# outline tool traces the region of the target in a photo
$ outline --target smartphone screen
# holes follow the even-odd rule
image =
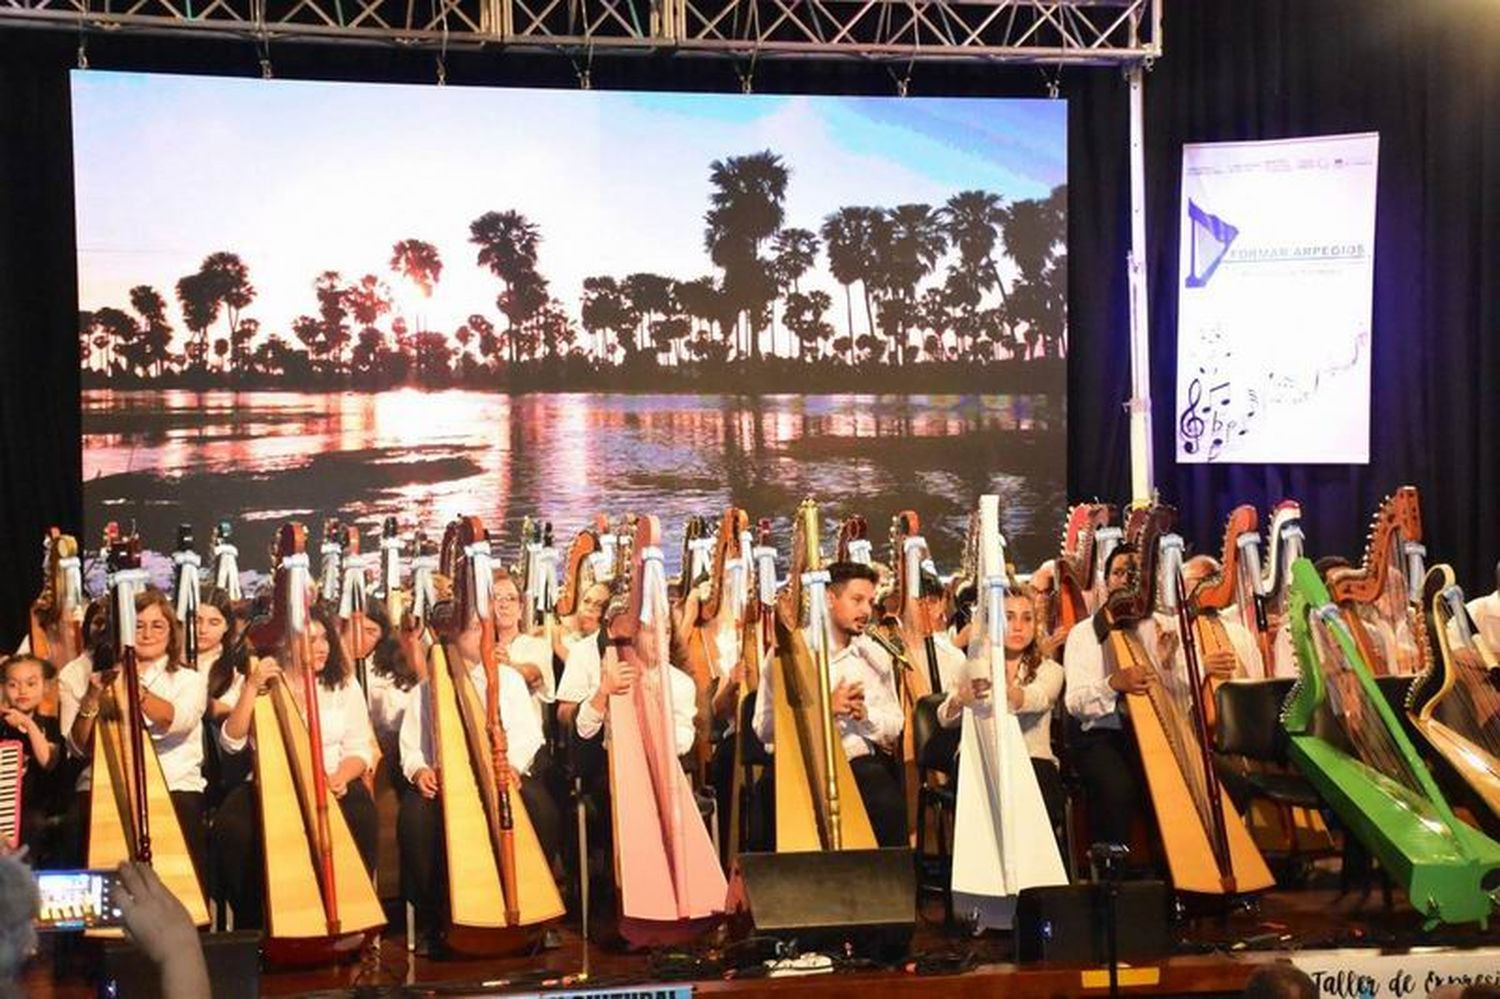
[[[72,870],[68,871],[37,871],[36,877],[40,898],[40,910],[37,922],[38,931],[72,931],[121,925],[121,912],[115,901],[118,885],[117,871],[112,870]]]

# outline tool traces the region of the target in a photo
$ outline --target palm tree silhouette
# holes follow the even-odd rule
[[[800,291],[799,283],[801,278],[814,266],[821,244],[816,234],[809,230],[798,228],[788,228],[778,231],[772,242],[773,261],[772,268],[780,293],[785,296],[787,292],[796,293]],[[794,346],[801,344],[802,340],[799,336],[792,341]]]
[[[608,363],[614,352],[607,335],[613,333],[619,346],[625,351],[627,358],[635,353],[634,334],[639,319],[618,281],[608,276],[595,276],[584,279],[583,288],[584,295],[581,308],[582,326],[598,339],[598,351],[596,355],[601,362]]]
[[[216,354],[222,358],[227,357],[227,363],[230,368],[238,367],[239,356],[228,348],[238,327],[240,310],[249,305],[256,295],[256,290],[250,282],[248,268],[238,254],[226,251],[218,251],[207,256],[200,265],[200,273],[203,277],[208,290],[223,307],[229,335],[225,350],[221,352],[216,349]]]
[[[127,372],[133,367],[139,367],[138,349],[137,345],[140,331],[134,319],[122,310],[107,306],[94,311],[92,317],[99,336],[107,345],[105,357],[123,361],[122,370]],[[111,361],[111,373],[113,373],[113,361]]]
[[[832,303],[831,297],[822,290],[814,289],[806,293],[792,291],[786,298],[786,325],[796,338],[799,346],[799,355],[815,360],[822,359],[824,343],[832,339],[833,326],[823,318]]]
[[[77,327],[80,344],[80,363],[83,368],[89,368],[92,357],[96,349],[102,351],[107,348],[107,344],[96,344],[95,340],[98,335],[97,324],[92,311],[79,309],[77,313]],[[105,363],[105,370],[107,375],[107,363]]]
[[[710,329],[722,311],[721,296],[712,276],[704,276],[687,281],[675,281],[674,296],[683,312],[691,322],[690,336],[696,337],[698,333],[698,322],[704,322]]]
[[[338,271],[329,270],[321,273],[313,284],[318,304],[318,316],[302,315],[292,322],[292,331],[305,345],[311,358],[324,360],[335,375],[343,371],[343,352],[350,335],[346,297],[347,290]]]
[[[430,299],[442,273],[443,265],[440,253],[434,244],[416,238],[407,238],[399,241],[393,245],[389,266],[394,273],[410,282],[419,292],[424,299]],[[420,315],[416,319],[418,330],[421,331],[423,320]]]
[[[887,252],[881,255],[879,266],[883,285],[889,296],[882,308],[883,318],[889,309],[891,319],[885,323],[887,336],[893,338],[897,366],[904,365],[908,328],[915,314],[916,288],[932,271],[947,249],[947,239],[942,216],[928,204],[904,204],[886,212],[890,225]]]
[[[200,373],[205,369],[208,350],[207,337],[208,327],[217,319],[220,309],[220,296],[212,278],[206,277],[201,270],[178,280],[175,290],[182,310],[184,323],[192,335],[185,349],[189,360]]]
[[[1059,186],[1048,198],[1017,201],[1004,210],[1001,225],[1006,247],[1018,271],[1017,287],[1013,295],[1012,311],[1016,319],[1026,323],[1026,358],[1030,358],[1037,347],[1048,342],[1061,343],[1065,303],[1058,299],[1058,293],[1065,285],[1065,272],[1059,277],[1058,270],[1065,267],[1065,187]]]
[[[142,318],[143,324],[140,340],[140,355],[144,374],[151,374],[160,377],[170,349],[172,330],[166,318],[166,303],[162,295],[149,285],[138,285],[130,289],[129,295],[132,307]]]
[[[549,299],[536,313],[533,319],[536,340],[543,359],[559,358],[572,349],[577,337],[577,331],[570,316],[556,299]]]
[[[467,325],[473,332],[477,339],[477,354],[489,362],[492,368],[497,364],[500,356],[500,343],[495,333],[494,326],[487,317],[482,314],[476,313],[470,315],[467,320]]]
[[[506,339],[509,345],[513,364],[517,359],[515,328],[546,301],[544,280],[536,272],[540,236],[538,227],[514,209],[503,212],[486,212],[470,224],[470,242],[478,247],[476,262],[490,271],[504,286],[497,303],[507,319]],[[538,295],[538,281],[542,293]]]
[[[638,316],[639,324],[634,333],[637,350],[644,349],[647,339],[641,335],[643,330],[649,338],[654,316],[664,316],[677,310],[673,296],[673,282],[668,278],[652,273],[634,273],[626,277],[622,283],[621,289],[632,309]]]
[[[994,255],[1005,213],[1001,195],[981,190],[965,190],[949,198],[941,210],[944,227],[949,239],[959,255],[959,260],[948,268],[947,297],[960,311],[954,318],[954,326],[971,329],[985,292],[992,288],[998,289],[1003,310],[1007,303],[1006,289],[999,276]],[[966,349],[960,333],[959,349],[962,353]]]
[[[366,274],[356,283],[344,290],[343,304],[359,328],[356,351],[360,356],[350,359],[354,368],[362,368],[365,375],[374,375],[377,360],[384,347],[384,338],[377,326],[380,319],[391,310],[393,302],[389,288],[376,275]]]
[[[744,315],[748,320],[746,352],[752,360],[759,359],[758,313],[775,297],[774,282],[769,281],[760,253],[761,244],[781,228],[784,216],[784,202],[789,173],[780,156],[768,151],[713,161],[710,167],[710,209],[705,215],[704,245],[714,264],[724,270],[723,290],[735,307],[737,316]],[[764,294],[769,283],[773,291],[768,297]]]
[[[870,286],[877,259],[877,249],[888,226],[883,213],[877,207],[847,206],[825,217],[820,232],[826,243],[831,273],[845,289],[848,338],[848,360],[851,365],[855,363],[856,337],[853,325],[851,287],[855,281],[862,281],[867,317],[872,333],[874,329]]]

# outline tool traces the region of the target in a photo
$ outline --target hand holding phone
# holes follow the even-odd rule
[[[72,931],[122,926],[122,914],[117,901],[119,887],[117,871],[111,870],[72,870],[35,872],[40,904],[36,925],[39,931]]]

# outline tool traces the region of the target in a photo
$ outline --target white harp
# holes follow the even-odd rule
[[[968,677],[993,679],[990,696],[964,710],[954,835],[952,887],[955,912],[975,923],[976,929],[1012,927],[1018,894],[1025,888],[1066,884],[1068,879],[1019,723],[1007,700],[1004,655],[1006,572],[1003,539],[999,531],[999,501],[996,495],[981,496],[977,546],[976,577],[981,587],[966,667]]]

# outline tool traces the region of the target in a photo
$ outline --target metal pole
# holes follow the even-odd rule
[[[1132,499],[1138,503],[1149,503],[1153,497],[1155,484],[1152,448],[1148,293],[1146,239],[1144,125],[1144,66],[1138,62],[1127,71],[1129,94],[1129,133],[1131,230],[1130,250],[1127,259],[1131,353],[1131,397],[1128,404],[1130,433]]]

